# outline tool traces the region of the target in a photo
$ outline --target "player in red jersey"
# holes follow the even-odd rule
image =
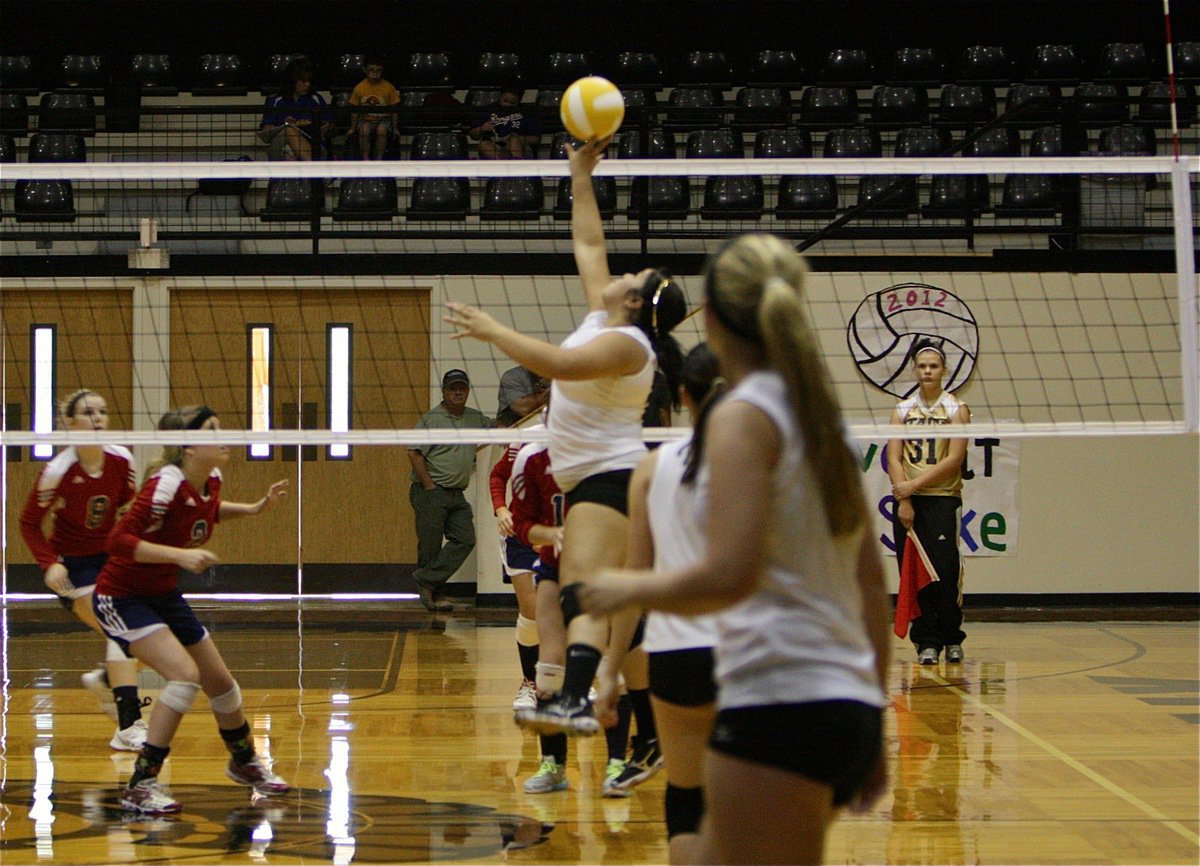
[[[20,531],[43,573],[45,585],[59,597],[61,604],[98,634],[105,635],[93,615],[91,598],[97,577],[106,559],[105,542],[119,512],[135,495],[136,464],[129,449],[111,445],[82,445],[65,448],[43,467],[20,515]],[[103,709],[118,726],[109,743],[114,750],[139,751],[147,735],[137,688],[137,660],[127,656],[117,643],[107,639],[105,664],[83,675],[83,684],[97,695]],[[59,410],[66,430],[107,430],[109,419],[105,398],[86,388],[67,396]],[[46,534],[47,517],[53,525]]]
[[[226,774],[237,783],[253,786],[259,794],[284,794],[290,787],[257,755],[243,711],[241,691],[209,635],[177,588],[177,574],[180,567],[198,575],[219,561],[205,546],[217,522],[262,512],[286,492],[287,481],[276,481],[257,503],[240,503],[221,501],[221,467],[228,461],[229,449],[217,444],[165,446],[161,462],[148,470],[149,478],[130,509],[114,528],[108,542],[110,556],[98,578],[93,603],[96,616],[107,635],[167,680],[150,718],[148,734],[120,803],[127,810],[153,814],[177,812],[182,808],[156,780],[176,730],[201,689],[207,694],[222,738],[231,755]],[[219,430],[218,417],[206,406],[193,406],[167,412],[157,425],[162,430]]]

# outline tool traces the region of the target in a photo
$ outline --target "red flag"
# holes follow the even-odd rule
[[[939,578],[915,532],[909,528],[906,538],[894,619],[894,633],[901,638],[906,638],[910,622],[921,615],[918,599],[918,592]]]

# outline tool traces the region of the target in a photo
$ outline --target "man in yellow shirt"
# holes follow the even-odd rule
[[[399,102],[399,93],[392,83],[383,78],[383,64],[378,56],[368,55],[363,68],[365,78],[354,87],[349,101],[352,106],[393,106]],[[358,134],[362,160],[372,159],[382,160],[393,130],[394,114],[355,112],[354,117],[354,126]]]

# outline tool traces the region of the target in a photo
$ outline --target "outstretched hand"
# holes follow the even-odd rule
[[[450,339],[460,339],[464,337],[472,337],[487,342],[491,341],[502,327],[493,317],[477,308],[460,302],[448,301],[445,305],[449,312],[442,320],[457,329],[455,333],[451,335]]]
[[[596,165],[604,158],[604,150],[612,140],[612,135],[602,139],[592,139],[576,147],[569,142],[563,144],[569,161],[572,176],[579,175],[592,175]]]
[[[256,513],[260,513],[267,508],[271,507],[277,500],[286,495],[289,485],[289,481],[285,479],[271,484],[266,494],[257,504]]]

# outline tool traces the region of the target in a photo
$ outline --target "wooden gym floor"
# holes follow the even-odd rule
[[[117,790],[132,768],[132,755],[108,750],[111,725],[78,679],[102,653],[100,640],[76,626],[56,604],[24,603],[0,607],[0,862],[6,864],[189,863],[665,863],[662,774],[619,801],[598,796],[605,755],[602,739],[572,742],[568,792],[524,795],[520,785],[538,766],[537,741],[512,725],[510,703],[519,681],[511,611],[466,611],[434,616],[407,601],[346,608],[245,605],[200,610],[242,686],[256,741],[295,788],[287,797],[255,802],[222,774],[226,756],[202,699],[181,728],[163,776],[185,808],[173,819],[134,819],[115,808]],[[1200,859],[1198,624],[1189,622],[971,622],[962,668],[916,666],[911,649],[897,640],[886,735],[894,789],[869,815],[842,817],[830,834],[825,858],[832,863],[1117,863],[1197,863]]]

